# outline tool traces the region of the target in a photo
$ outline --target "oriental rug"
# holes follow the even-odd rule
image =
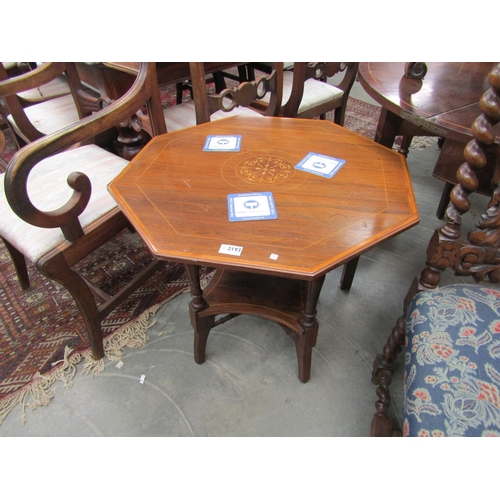
[[[71,386],[77,364],[83,362],[83,373],[98,375],[105,367],[104,359],[96,363],[91,357],[84,324],[74,301],[64,288],[39,274],[32,266],[28,266],[32,287],[23,293],[19,287],[16,275],[6,248],[0,240],[0,423],[15,405],[22,405],[22,419],[26,419],[26,410],[49,404],[55,393],[54,382],[61,380],[67,389]],[[141,348],[147,341],[147,330],[154,322],[155,313],[167,302],[188,289],[188,281],[182,265],[166,263],[164,269],[160,271],[103,321],[105,357],[110,360],[119,360],[124,348]],[[117,287],[140,270],[151,258],[137,234],[123,232],[79,265],[79,270],[91,281],[106,289]],[[345,121],[345,127],[369,138],[374,139],[380,108],[353,98],[349,98]],[[15,143],[8,129],[4,129],[5,147],[0,153],[0,163],[6,166],[15,151]],[[175,86],[161,87],[162,106],[175,105]],[[185,90],[184,99],[189,99],[189,92]],[[210,276],[206,270],[204,277],[207,282]]]
[[[23,408],[22,414],[24,420],[27,408],[33,409],[49,403],[55,392],[52,388],[54,381],[61,380],[68,389],[76,372],[76,364],[84,361],[82,373],[97,376],[105,367],[104,359],[96,362],[91,356],[85,325],[76,304],[70,294],[59,284],[42,276],[30,263],[28,269],[32,287],[25,291],[20,290],[15,271],[6,248],[0,240],[0,423],[15,405],[21,404]],[[124,348],[139,348],[147,343],[147,331],[154,322],[154,315],[162,305],[188,289],[188,280],[182,264],[165,263],[164,267],[107,316],[102,323],[105,357],[111,361],[120,359]],[[137,234],[124,231],[75,267],[89,280],[109,293],[119,288],[151,261],[152,257]]]

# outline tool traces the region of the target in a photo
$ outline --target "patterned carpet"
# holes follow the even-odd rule
[[[91,358],[84,322],[70,294],[58,284],[42,276],[30,264],[29,273],[32,285],[26,292],[20,291],[16,275],[5,246],[0,241],[0,423],[15,404],[21,403],[32,408],[49,402],[52,396],[50,387],[55,380],[63,380],[68,387],[74,374],[74,365],[83,359],[85,363],[83,371],[97,375],[104,367],[104,361],[96,362]],[[164,268],[133,294],[103,321],[104,346],[106,357],[111,360],[119,360],[124,347],[136,348],[145,344],[147,340],[146,333],[156,312],[164,303],[188,289],[188,281],[181,264],[166,263]],[[151,256],[136,233],[123,232],[78,265],[78,270],[88,279],[108,291],[118,288],[139,271],[151,260]]]

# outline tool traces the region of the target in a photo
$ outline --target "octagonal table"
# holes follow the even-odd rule
[[[194,354],[196,363],[204,362],[207,339],[211,328],[239,314],[254,314],[276,321],[295,340],[299,369],[299,378],[303,383],[309,381],[311,366],[311,351],[316,342],[318,330],[316,306],[326,273],[350,261],[379,243],[418,223],[418,214],[404,156],[328,121],[281,118],[258,118],[230,117],[156,137],[144,149],[109,186],[111,194],[157,258],[184,263],[190,282],[190,316],[195,335]],[[332,178],[296,168],[310,153],[346,161]],[[204,150],[207,137],[234,139],[236,135],[240,142],[239,151]],[[199,280],[199,266],[215,267],[217,271],[206,289],[202,290]],[[262,195],[271,205],[260,219],[252,219],[251,214]],[[247,206],[240,214],[243,220],[230,221],[236,201],[240,196]]]

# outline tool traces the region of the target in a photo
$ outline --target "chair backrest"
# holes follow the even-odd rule
[[[229,112],[239,106],[248,107],[269,93],[270,97],[268,107],[258,112],[265,116],[278,116],[280,109],[282,96],[283,78],[283,63],[273,63],[271,74],[257,78],[253,81],[243,83],[233,88],[228,88],[217,94],[207,94],[204,63],[195,62],[190,64],[191,79],[195,104],[197,124],[209,122],[212,114],[219,110]]]
[[[23,136],[31,142],[44,135],[28,117],[25,111],[25,104],[19,94],[30,90],[39,88],[51,82],[64,75],[67,80],[79,119],[88,116],[102,107],[102,99],[91,95],[85,90],[80,80],[75,63],[51,62],[43,64],[29,72],[9,78],[6,69],[0,63],[0,97],[5,103],[12,117]]]
[[[335,86],[342,90],[346,100],[354,83],[358,68],[359,63],[355,62],[295,62],[293,66],[293,83],[290,97],[287,102],[283,104],[283,116],[296,116],[303,97],[305,82],[310,79],[325,81],[339,73],[345,72],[341,82]]]
[[[487,279],[495,283],[500,283],[500,260],[499,256],[500,236],[500,150],[493,126],[500,122],[500,65],[497,65],[489,74],[490,89],[485,92],[480,101],[481,114],[472,125],[473,138],[466,146],[464,152],[465,161],[459,169],[457,174],[458,184],[451,190],[450,203],[446,211],[446,223],[434,233],[427,250],[427,265],[414,285],[417,290],[434,290],[438,285],[442,271],[448,268],[462,276],[472,276],[476,282]],[[493,175],[491,182],[494,189],[487,210],[479,219],[475,229],[464,235],[462,229],[462,216],[468,212],[471,206],[469,195],[477,189],[478,185],[477,173],[487,166],[493,165]]]
[[[68,179],[68,183],[74,190],[73,196],[62,208],[52,212],[43,212],[36,208],[30,200],[27,190],[27,182],[29,174],[36,164],[45,158],[77,145],[87,142],[104,131],[128,121],[140,109],[145,105],[154,136],[167,132],[161,109],[157,87],[157,80],[155,63],[141,63],[138,75],[132,87],[124,96],[90,116],[85,117],[78,122],[59,131],[42,137],[20,149],[10,162],[5,176],[5,189],[7,200],[16,214],[25,221],[36,226],[50,228],[60,227],[68,240],[73,241],[83,233],[78,217],[83,212],[90,198],[91,186],[88,177],[81,173],[75,172]]]

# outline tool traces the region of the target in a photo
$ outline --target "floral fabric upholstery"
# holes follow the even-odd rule
[[[403,436],[500,436],[500,290],[492,285],[450,285],[431,292],[421,292],[414,297],[408,310],[406,327],[407,339],[405,362],[405,392]]]

